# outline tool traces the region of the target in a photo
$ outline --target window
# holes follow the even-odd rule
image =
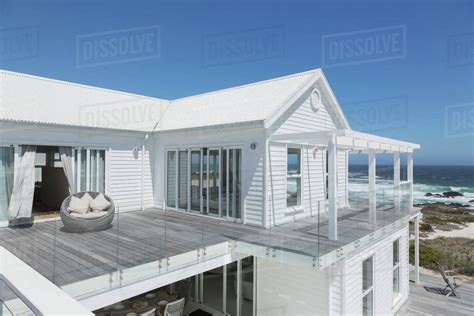
[[[399,245],[399,239],[398,239],[393,242],[393,265],[392,269],[393,275],[393,293],[394,299],[397,297],[400,292],[400,266]]]
[[[373,298],[374,294],[373,288],[374,290],[373,281],[373,256],[364,261],[362,269],[363,274],[362,281],[362,301],[363,299],[362,309],[363,315],[372,316],[373,314]]]
[[[288,148],[287,151],[287,207],[292,207],[301,205],[301,150],[296,148]]]

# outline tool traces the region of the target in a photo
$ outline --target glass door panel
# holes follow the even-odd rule
[[[192,150],[191,153],[191,181],[190,185],[191,201],[190,209],[194,211],[201,212],[201,150]]]
[[[228,216],[235,218],[241,218],[241,206],[240,199],[241,191],[240,193],[241,185],[240,181],[241,177],[241,149],[229,149],[228,170],[228,201],[229,199],[228,208]]]
[[[82,149],[81,151],[80,149],[80,191],[86,191],[87,189],[87,181],[86,183],[87,175],[87,151],[86,149]]]
[[[228,190],[227,181],[227,176],[228,172],[227,165],[228,165],[227,161],[228,153],[227,155],[228,150],[226,149],[222,149],[221,153],[221,207],[221,216],[226,218],[227,214],[227,194]]]
[[[90,150],[90,175],[89,180],[90,178],[89,189],[91,191],[96,191],[97,181],[97,151],[95,150]]]
[[[226,265],[227,272],[226,278],[227,276],[226,285],[226,310],[225,312],[231,315],[237,315],[237,304],[238,306],[237,297],[237,288],[238,266],[238,262],[233,262]]]
[[[97,191],[100,192],[105,193],[105,150],[99,150],[97,156],[97,180],[98,178],[97,187]]]
[[[176,207],[176,165],[177,161],[176,156],[176,151],[168,151],[167,154],[167,188],[166,192],[167,192],[166,198],[167,200],[167,206],[172,208]]]
[[[202,176],[203,174],[202,183],[202,202],[203,200],[202,213],[204,214],[208,214],[208,199],[209,177],[209,172],[208,168],[209,162],[208,151],[205,147],[202,151]]]
[[[179,151],[179,160],[178,189],[179,203],[178,207],[181,209],[187,210],[188,206],[188,186],[189,188],[188,181],[188,151]]]
[[[13,187],[14,173],[14,147],[0,147],[0,221],[4,221],[8,220],[9,216],[8,209],[12,191]]]
[[[220,162],[219,157],[219,150],[209,150],[209,166],[208,177],[209,209],[209,214],[215,215],[219,216],[219,189],[220,185],[219,178],[220,177],[219,172],[219,166]]]
[[[223,298],[224,270],[225,266],[222,266],[203,273],[203,304],[212,308],[218,311],[223,311]]]
[[[253,291],[254,283],[254,257],[248,257],[241,260],[241,268],[242,266],[241,275],[241,283],[240,281],[241,290],[240,311],[241,315],[253,315],[253,300],[254,295]]]

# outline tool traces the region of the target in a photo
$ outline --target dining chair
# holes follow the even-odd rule
[[[185,303],[185,298],[181,298],[181,299],[175,301],[167,304],[165,308],[164,312],[162,316],[182,316],[184,311]]]

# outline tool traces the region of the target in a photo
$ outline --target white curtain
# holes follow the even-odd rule
[[[9,208],[10,219],[31,218],[34,193],[35,169],[35,160],[36,146],[26,145],[28,146],[22,146],[22,153],[17,170],[10,203]]]
[[[9,205],[12,191],[13,187],[14,167],[14,147],[0,147],[0,222],[9,220]]]
[[[76,193],[76,184],[74,175],[74,171],[73,163],[74,165],[74,160],[72,156],[72,149],[71,147],[67,147],[59,146],[59,151],[61,160],[63,167],[64,172],[66,176],[69,186],[70,193]]]

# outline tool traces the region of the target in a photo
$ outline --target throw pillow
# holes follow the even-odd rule
[[[89,208],[89,202],[85,200],[72,196],[68,207],[68,211],[71,213],[73,213],[84,214],[88,212]]]
[[[86,192],[81,198],[83,200],[88,202],[86,203],[90,203],[93,199],[93,198],[90,194]]]
[[[91,209],[92,212],[100,212],[106,210],[111,204],[105,197],[103,194],[99,194],[98,196],[91,201],[89,205]]]

